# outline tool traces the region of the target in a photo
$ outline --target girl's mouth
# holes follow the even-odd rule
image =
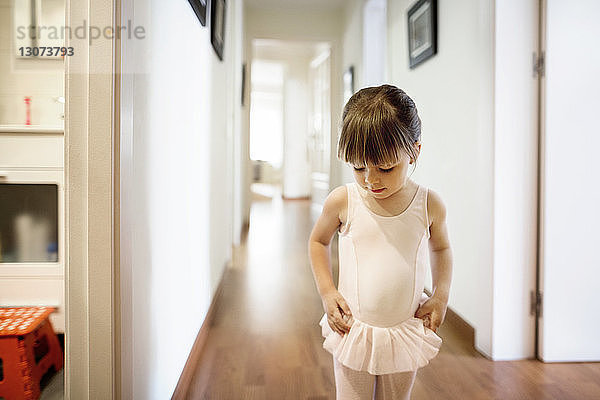
[[[386,189],[384,188],[380,188],[382,189],[376,189],[378,190],[373,189],[369,189],[374,193],[380,193],[384,190]]]

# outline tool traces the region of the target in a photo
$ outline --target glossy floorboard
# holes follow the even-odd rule
[[[314,220],[308,201],[287,201],[258,197],[252,207],[250,228],[245,245],[235,250],[233,267],[226,272],[222,297],[201,358],[196,367],[188,399],[236,399],[334,399],[335,393],[331,356],[323,348],[318,322],[322,314],[322,307],[312,280],[307,253],[307,239]],[[443,325],[438,332],[444,341],[440,354],[427,366],[419,371],[413,391],[412,399],[557,399],[600,399],[600,363],[545,364],[535,360],[492,362],[482,356],[449,325]]]

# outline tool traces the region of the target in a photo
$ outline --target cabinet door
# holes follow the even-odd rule
[[[54,330],[59,333],[64,333],[65,321],[64,292],[64,281],[63,277],[57,278],[39,276],[31,277],[13,277],[5,276],[0,278],[0,307],[33,306],[35,305],[56,307],[56,311],[50,315],[50,319],[53,325]]]
[[[59,169],[63,170],[64,159],[63,155],[64,137],[62,134],[42,134],[8,133],[0,132],[0,171],[7,169],[15,169],[19,170],[32,169],[43,169],[48,168]]]

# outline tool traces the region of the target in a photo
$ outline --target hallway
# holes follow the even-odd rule
[[[246,241],[234,253],[233,266],[225,271],[222,292],[201,358],[195,372],[187,398],[223,400],[234,399],[334,399],[335,393],[331,356],[323,348],[318,322],[322,314],[322,306],[313,282],[307,255],[307,240],[316,216],[310,214],[310,201],[283,201],[277,194],[272,198],[255,195],[251,210],[250,226]],[[437,331],[444,341],[439,355],[427,366],[419,371],[413,391],[413,399],[593,399],[600,395],[600,363],[577,363],[545,364],[534,360],[493,362],[483,357],[447,322]],[[332,262],[336,263],[334,251]]]

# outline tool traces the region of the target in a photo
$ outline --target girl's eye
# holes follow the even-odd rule
[[[354,167],[354,170],[357,171],[362,171],[365,169],[363,168],[365,167],[361,168]]]
[[[380,171],[383,172],[388,173],[386,172],[390,172],[395,168],[393,167],[386,169],[380,168]]]

